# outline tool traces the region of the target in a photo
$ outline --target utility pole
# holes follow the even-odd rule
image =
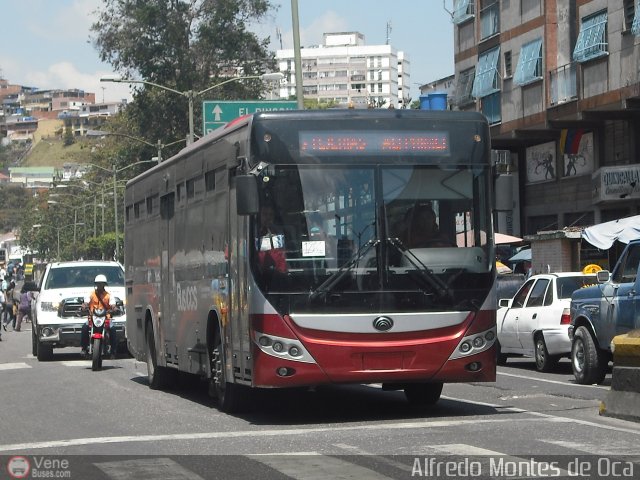
[[[298,11],[298,0],[291,0],[292,20],[294,47],[295,81],[296,85],[297,108],[303,111],[304,107],[303,85],[300,45],[299,20]]]

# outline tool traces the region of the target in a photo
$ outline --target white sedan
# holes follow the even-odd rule
[[[534,275],[523,284],[512,299],[500,299],[497,314],[498,344],[498,364],[504,365],[508,355],[517,355],[534,357],[537,370],[544,372],[552,371],[560,358],[571,353],[571,344],[568,334],[570,319],[569,307],[572,293],[576,290],[597,283],[594,275],[588,275],[578,272],[555,273]]]

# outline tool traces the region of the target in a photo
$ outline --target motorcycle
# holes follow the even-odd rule
[[[92,360],[92,371],[102,370],[102,356],[106,354],[109,343],[111,316],[118,316],[124,314],[124,304],[119,298],[115,297],[115,303],[105,308],[95,308],[90,312],[88,306],[89,298],[77,297],[63,299],[60,304],[58,314],[61,318],[78,317],[88,317],[89,335],[88,355]]]
[[[89,339],[90,337],[89,347],[90,355],[92,359],[92,371],[96,371],[101,370],[102,364],[103,348],[105,348],[107,344],[108,335],[110,323],[109,312],[104,308],[94,308],[92,312],[89,312]]]

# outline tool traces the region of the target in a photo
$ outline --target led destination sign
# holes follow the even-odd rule
[[[299,148],[301,153],[308,153],[316,155],[331,155],[340,154],[363,155],[388,155],[407,154],[416,155],[435,154],[444,155],[449,154],[449,140],[447,132],[397,131],[304,131],[299,133]]]

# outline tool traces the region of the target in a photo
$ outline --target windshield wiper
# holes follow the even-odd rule
[[[367,252],[380,243],[380,240],[371,239],[360,248],[349,260],[349,261],[342,266],[314,290],[310,294],[310,300],[314,300],[321,295],[325,295],[331,291],[345,276],[345,275],[351,271],[354,266],[358,264],[360,260]]]
[[[416,272],[418,272],[418,278],[408,275],[415,280],[421,280],[421,283],[426,283],[439,297],[443,298],[452,296],[452,292],[446,283],[436,275],[409,249],[397,238],[387,238],[387,242],[396,248],[407,261],[414,267]]]

